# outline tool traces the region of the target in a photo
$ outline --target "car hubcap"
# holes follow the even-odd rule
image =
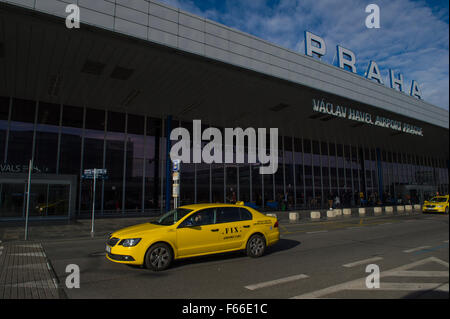
[[[169,255],[168,251],[165,248],[159,247],[155,249],[151,253],[150,257],[150,261],[153,266],[158,269],[162,268],[166,265],[167,265],[169,259]]]
[[[262,251],[264,247],[262,239],[258,237],[253,238],[250,244],[250,247],[252,254],[257,255],[259,255]]]

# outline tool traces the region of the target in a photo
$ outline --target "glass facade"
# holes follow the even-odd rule
[[[5,97],[0,97],[0,155],[1,163],[0,186],[0,219],[22,217],[24,212],[25,186],[23,179],[28,170],[29,160],[33,160],[33,176],[45,177],[46,181],[33,184],[31,194],[33,200],[31,216],[49,216],[72,217],[89,215],[93,204],[93,181],[82,178],[84,169],[107,168],[107,178],[97,182],[95,204],[97,215],[123,215],[157,213],[165,212],[166,146],[165,120],[151,117],[86,107],[56,104]],[[259,163],[249,163],[247,147],[245,153],[244,163],[189,163],[181,163],[180,185],[181,204],[216,202],[233,203],[237,201],[243,201],[262,210],[278,210],[328,208],[328,201],[339,196],[341,206],[358,206],[403,203],[418,203],[437,192],[448,194],[448,158],[429,155],[405,153],[363,145],[353,145],[299,137],[280,136],[278,143],[278,171],[272,175],[259,175]],[[192,136],[192,123],[172,120],[172,128],[179,126],[186,128]],[[202,131],[209,127],[203,124]],[[208,143],[202,140],[202,147]]]

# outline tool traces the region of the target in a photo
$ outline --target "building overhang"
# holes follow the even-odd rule
[[[441,150],[436,156],[448,157],[448,111],[365,79],[359,76],[218,24],[152,1],[147,3],[147,30],[139,36],[130,25],[126,32],[119,22],[120,9],[111,14],[113,26],[100,19],[93,19],[83,8],[80,29],[67,29],[65,23],[65,12],[62,4],[45,8],[23,7],[1,3],[0,15],[2,52],[0,56],[0,95],[82,106],[160,117],[170,116],[183,121],[201,119],[203,124],[222,127],[279,127],[280,134],[402,151],[428,154]],[[314,99],[348,107],[423,128],[423,137],[316,112],[312,109]],[[164,20],[175,20],[178,30],[175,35],[164,29]],[[157,20],[161,25],[159,31],[152,20]],[[254,58],[246,57],[245,51]],[[244,50],[239,54],[233,51]],[[200,38],[193,40],[195,34]]]

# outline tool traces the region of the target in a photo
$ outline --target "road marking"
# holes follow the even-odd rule
[[[346,282],[333,286],[311,292],[292,297],[289,299],[314,299],[326,296],[327,295],[345,290],[364,290],[371,291],[366,286],[366,277],[361,278]],[[374,289],[374,290],[378,291],[386,289],[387,290],[418,290],[427,289],[444,291],[448,291],[448,283],[386,283],[380,282],[380,288]],[[435,257],[430,257],[380,273],[380,278],[395,276],[400,273],[410,272],[407,270],[429,263],[434,262],[446,267],[450,267],[448,263]],[[413,275],[417,272],[415,271],[411,271]]]
[[[403,291],[408,291],[429,290],[435,290],[446,284],[438,283],[399,283],[381,282],[380,285],[380,290]],[[355,287],[357,288],[352,288],[352,290],[366,290],[369,288],[365,287]],[[448,292],[448,287],[447,290]]]
[[[307,234],[311,234],[322,233],[329,232],[327,230],[323,230],[321,231],[316,231],[310,232],[306,232]]]
[[[449,243],[449,240],[445,240],[447,241],[442,241],[445,243]]]
[[[31,252],[27,253],[18,253],[10,254],[11,255],[16,256],[20,256],[37,257],[46,257],[45,253],[41,252]]]
[[[392,276],[407,277],[449,277],[449,272],[447,271],[422,271],[406,270],[402,270],[400,271],[392,272]]]
[[[33,281],[29,281],[20,283],[8,284],[4,286],[8,287],[27,288],[34,288],[51,289],[55,289],[51,287],[54,286],[54,281],[51,279],[46,279],[48,280]]]
[[[39,244],[21,244],[23,245],[18,245],[16,246],[27,248],[33,248],[40,249],[43,247]]]
[[[431,246],[422,246],[418,247],[402,251],[405,253],[409,253],[425,249],[431,248]]]
[[[252,285],[245,286],[246,289],[253,290],[272,286],[284,283],[298,280],[302,279],[309,278],[309,276],[302,274],[298,275],[296,275],[275,280],[260,283]]]
[[[353,267],[364,264],[368,264],[375,261],[381,260],[384,258],[380,257],[373,257],[375,258],[371,258],[363,260],[357,261],[355,262],[342,265],[344,267],[350,268]]]
[[[358,227],[349,227],[346,229],[361,229],[364,227],[360,226],[356,226]]]
[[[44,269],[45,267],[45,263],[34,263],[32,264],[27,264],[12,266],[11,266],[7,268],[16,269]]]

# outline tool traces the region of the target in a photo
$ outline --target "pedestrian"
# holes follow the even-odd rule
[[[340,198],[338,194],[337,194],[334,200],[335,202],[335,206],[336,208],[340,208]]]
[[[331,192],[329,192],[328,199],[328,205],[330,210],[334,209],[333,208],[333,196]]]

